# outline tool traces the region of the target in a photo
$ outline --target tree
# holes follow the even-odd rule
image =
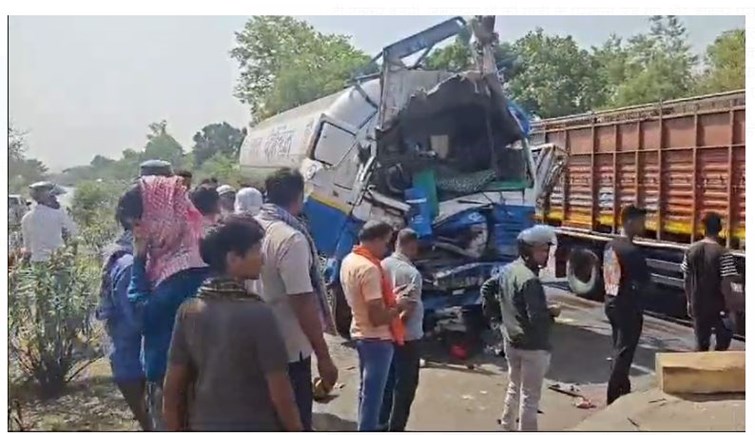
[[[195,166],[200,167],[207,160],[213,156],[219,154],[224,155],[233,159],[237,159],[241,144],[246,134],[246,130],[240,130],[233,127],[229,124],[225,122],[206,125],[201,131],[196,133],[193,138],[194,144],[192,151]]]
[[[48,168],[39,160],[26,158],[26,142],[25,133],[17,130],[11,125],[8,126],[8,155],[9,159],[8,172],[8,177],[9,191],[18,193],[24,191],[29,184],[46,179]]]
[[[544,34],[543,29],[539,28],[519,39],[513,44],[513,48],[523,60],[518,65],[517,74],[509,80],[509,89],[511,96],[527,110],[543,118],[560,116],[587,111],[602,103],[603,94],[597,79],[597,68],[591,55],[585,50],[580,48],[571,37],[551,36]]]
[[[688,96],[695,91],[695,80],[693,69],[698,59],[692,52],[687,40],[687,32],[676,16],[654,16],[650,19],[651,27],[649,34],[641,34],[630,38],[627,48],[624,76],[625,80],[615,87],[609,105],[615,107],[660,101]]]
[[[194,175],[195,180],[200,180],[212,177],[216,177],[224,183],[235,185],[239,185],[242,180],[241,173],[239,169],[239,164],[237,159],[233,159],[223,154],[216,154],[204,162]]]
[[[243,30],[235,33],[236,45],[231,51],[231,57],[237,61],[241,71],[235,94],[241,101],[249,105],[253,123],[272,115],[343,89],[354,71],[369,62],[370,57],[353,47],[345,35],[319,33],[309,24],[289,16],[254,16],[246,23]]]
[[[458,34],[452,43],[445,47],[435,50],[429,55],[424,63],[427,68],[433,70],[442,70],[456,72],[460,72],[470,69],[472,66],[471,30],[467,27]],[[513,45],[507,42],[503,42],[498,44],[495,48],[495,58],[498,69],[503,72],[505,80],[509,81],[521,71],[521,62],[519,54],[516,50]]]
[[[149,125],[150,132],[147,135],[148,141],[141,157],[145,160],[157,159],[170,162],[173,166],[177,166],[181,164],[183,156],[183,149],[176,139],[167,132],[167,122],[164,120],[158,123],[153,123]]]
[[[115,163],[115,160],[100,155],[96,155],[90,163],[90,167],[91,166],[96,169],[103,169]]]
[[[745,89],[745,32],[743,28],[724,32],[716,38],[715,42],[707,47],[705,60],[706,70],[701,80],[700,91],[704,93],[710,93],[741,89]]]
[[[10,166],[22,160],[23,160],[26,149],[26,146],[23,133],[18,131],[10,123],[8,126],[8,145],[9,149],[8,154]]]
[[[594,64],[598,66],[597,76],[598,82],[597,86],[600,86],[605,97],[605,102],[608,103],[615,101],[617,97],[616,93],[620,85],[627,80],[627,65],[629,58],[629,54],[623,43],[623,39],[613,33],[605,43],[600,47],[592,47],[592,55]]]
[[[424,63],[427,68],[433,70],[442,70],[455,72],[459,72],[467,70],[472,66],[472,50],[470,45],[472,34],[468,27],[462,30],[456,37],[452,43],[442,48],[434,50],[426,59]]]

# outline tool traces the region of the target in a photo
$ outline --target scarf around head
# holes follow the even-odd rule
[[[382,267],[380,259],[375,256],[364,246],[357,245],[353,249],[353,253],[365,258],[378,268],[381,274],[381,286],[383,301],[388,308],[393,308],[397,304],[395,295],[391,284],[386,273]],[[390,326],[393,341],[400,345],[404,345],[405,331],[404,326],[402,321],[398,316],[391,321]]]
[[[310,280],[318,301],[320,316],[324,331],[330,334],[334,334],[335,328],[333,318],[327,298],[326,288],[319,267],[317,248],[305,224],[301,221],[282,208],[274,204],[268,203],[264,203],[257,217],[266,232],[274,222],[282,222],[290,226],[304,235],[308,242],[312,260],[309,271]]]
[[[148,237],[147,266],[147,274],[153,289],[168,277],[185,270],[205,266],[199,253],[199,240],[202,234],[202,216],[187,197],[183,180],[179,177],[146,176],[139,179],[143,208],[141,224]]]

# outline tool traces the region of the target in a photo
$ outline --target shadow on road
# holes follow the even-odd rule
[[[357,430],[357,423],[353,421],[344,419],[333,414],[327,413],[313,413],[313,426],[316,431],[343,432],[351,432]]]
[[[556,323],[553,327],[551,334],[552,351],[550,369],[546,378],[558,382],[580,384],[601,384],[607,382],[610,372],[612,352],[610,325],[591,325],[590,329],[582,325],[575,325]],[[462,361],[450,356],[446,347],[437,341],[427,341],[423,347],[423,356],[427,361],[427,367],[446,369],[456,371],[473,371],[486,375],[495,375],[497,371],[492,371],[480,366],[490,364],[497,366],[503,371],[507,371],[506,358],[487,353],[479,352],[470,359]],[[656,352],[684,350],[684,346],[679,344],[682,340],[655,337],[650,329],[646,327],[634,358],[634,366],[631,372],[631,376],[638,376],[654,372]]]
[[[603,334],[581,327],[558,323],[553,328],[551,337],[552,351],[550,369],[546,377],[558,382],[582,384],[597,384],[606,382],[610,374],[612,347],[610,335]],[[642,342],[635,352],[634,365],[649,371],[654,371],[655,352],[664,350],[661,342],[657,342],[655,348],[645,347]],[[631,374],[635,376],[645,374],[641,371],[633,368]]]

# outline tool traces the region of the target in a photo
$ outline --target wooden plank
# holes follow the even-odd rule
[[[745,351],[729,351],[727,352],[696,352],[656,353],[656,372],[659,388],[664,392],[670,394],[701,394],[724,393],[745,393]]]

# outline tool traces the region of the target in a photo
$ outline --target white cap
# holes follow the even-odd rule
[[[30,189],[35,190],[48,189],[52,190],[55,186],[55,184],[51,182],[47,181],[41,181],[33,183],[29,187]]]
[[[235,192],[235,190],[232,186],[225,184],[223,185],[222,185],[217,188],[217,192],[219,195],[223,195],[229,193]]]
[[[259,190],[249,187],[239,189],[235,199],[234,211],[238,213],[245,212],[256,214],[260,209],[263,204],[263,197]]]
[[[551,245],[555,243],[556,235],[554,230],[552,227],[545,225],[537,225],[530,228],[523,230],[516,239],[530,245],[541,244],[546,244]]]

